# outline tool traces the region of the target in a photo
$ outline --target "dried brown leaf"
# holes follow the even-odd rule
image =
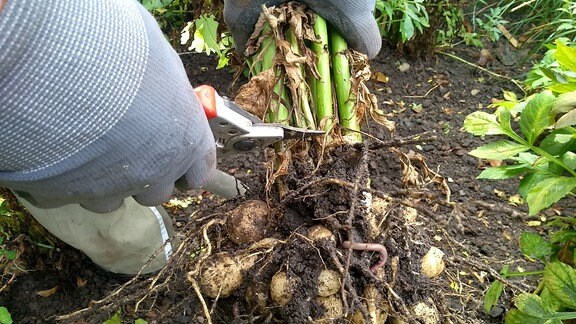
[[[79,277],[77,277],[76,280],[76,286],[80,289],[84,288],[86,285],[88,281],[85,279],[83,279]]]
[[[36,292],[36,294],[42,297],[49,297],[56,293],[58,291],[59,287],[60,286],[56,286],[50,289],[39,291]]]
[[[377,71],[372,74],[372,80],[373,80],[380,83],[388,83],[389,81],[389,77],[384,74],[383,72]]]
[[[267,176],[266,191],[269,192],[272,190],[272,187],[276,181],[277,178],[288,174],[288,167],[291,160],[289,156],[289,151],[287,151],[282,154],[278,153],[275,154],[274,158],[271,159],[266,163],[267,167]]]
[[[410,159],[407,154],[395,148],[391,148],[391,151],[395,153],[399,157],[401,165],[403,176],[402,180],[404,185],[407,187],[413,186],[420,187],[422,184],[418,171],[416,169],[412,164]]]
[[[501,160],[491,160],[489,159],[487,160],[490,165],[490,166],[495,167],[503,165],[503,161]]]
[[[268,69],[255,76],[247,83],[240,88],[234,101],[245,110],[254,115],[262,119],[263,119],[270,104],[273,88],[276,82],[276,77],[273,69]]]
[[[406,187],[412,185],[418,187],[422,187],[430,183],[436,183],[445,195],[447,201],[450,201],[451,195],[451,191],[448,185],[447,179],[429,168],[426,163],[424,156],[411,150],[407,154],[395,148],[390,148],[399,158],[402,165],[403,175],[403,181]]]
[[[480,54],[480,56],[477,62],[476,61],[477,65],[481,66],[485,66],[490,62],[494,59],[493,58],[491,52],[487,49],[481,49]]]

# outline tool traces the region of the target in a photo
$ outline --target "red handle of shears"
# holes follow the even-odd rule
[[[213,118],[217,117],[217,105],[216,98],[217,94],[215,89],[208,85],[202,85],[195,88],[194,90],[201,103],[207,118],[209,120]]]

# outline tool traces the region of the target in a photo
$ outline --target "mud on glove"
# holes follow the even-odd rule
[[[381,47],[382,41],[373,13],[375,6],[375,0],[299,0],[328,21],[345,37],[351,47],[373,58],[377,55]],[[288,0],[225,0],[224,18],[232,34],[239,52],[243,53],[247,42],[253,30],[261,11],[261,5],[276,6]]]
[[[132,196],[143,205],[157,205],[169,199],[176,179],[183,178],[190,187],[200,187],[208,180],[215,167],[215,144],[205,116],[178,56],[166,40],[153,17],[136,1],[114,0],[84,1],[65,0],[59,1],[19,0],[9,1],[0,13],[0,128],[0,185],[16,190],[20,195],[39,207],[48,208],[76,202],[95,212],[107,212],[119,208],[125,197]]]

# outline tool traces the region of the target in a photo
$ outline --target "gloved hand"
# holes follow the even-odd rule
[[[346,39],[351,47],[363,53],[367,54],[369,58],[375,57],[381,48],[382,40],[373,13],[375,6],[375,0],[298,0],[305,4],[333,25]],[[239,52],[243,53],[247,42],[253,31],[256,22],[260,14],[262,4],[269,6],[277,5],[289,0],[225,0],[224,18],[232,34]]]
[[[0,109],[2,113],[0,120],[0,185],[17,191],[19,195],[38,207],[49,208],[74,203],[96,212],[108,212],[119,208],[125,197],[133,196],[138,203],[151,206],[158,205],[170,198],[176,180],[181,179],[190,187],[203,186],[213,174],[216,162],[215,143],[205,115],[189,81],[180,59],[165,38],[153,17],[138,2],[121,0],[79,1],[67,0],[56,2],[36,0],[7,1],[0,15]]]

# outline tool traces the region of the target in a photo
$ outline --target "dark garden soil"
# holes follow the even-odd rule
[[[16,323],[102,323],[121,308],[123,322],[129,323],[140,317],[150,323],[208,323],[208,316],[215,323],[277,322],[294,323],[318,322],[329,323],[330,311],[339,323],[348,323],[353,318],[377,318],[377,322],[396,323],[502,323],[516,293],[534,288],[534,283],[521,278],[509,281],[499,304],[488,315],[483,312],[483,296],[490,283],[497,279],[503,266],[510,265],[512,270],[539,268],[519,253],[518,240],[522,231],[538,229],[528,227],[522,208],[509,205],[509,198],[516,193],[514,182],[500,183],[474,180],[486,163],[466,154],[483,141],[460,130],[465,116],[476,109],[486,109],[492,100],[500,97],[503,89],[518,92],[518,88],[505,78],[496,77],[440,53],[426,61],[413,61],[384,48],[372,64],[372,71],[381,78],[368,84],[379,101],[379,107],[398,124],[394,135],[373,122],[365,130],[377,139],[369,139],[364,146],[337,148],[329,151],[318,168],[305,162],[296,162],[286,177],[287,195],[280,199],[274,190],[267,192],[266,151],[220,161],[220,168],[235,175],[251,188],[245,198],[223,201],[202,191],[176,192],[175,196],[181,203],[188,198],[188,206],[173,202],[167,206],[182,241],[181,247],[164,270],[153,277],[132,279],[115,277],[96,268],[80,253],[56,241],[53,249],[39,248],[29,236],[23,235],[13,243],[22,251],[20,270],[6,270],[4,282],[8,282],[11,273],[19,273],[0,294],[0,304],[8,308]],[[243,284],[228,297],[211,298],[204,295],[205,310],[191,282],[202,286],[201,264],[207,264],[206,256],[221,253],[241,256],[255,264],[244,271]],[[264,200],[270,207],[267,240],[256,245],[232,243],[226,231],[229,211],[249,199]],[[230,87],[232,75],[222,70],[214,71],[215,62],[203,55],[182,56],[193,84],[211,84],[222,94],[232,96],[236,87]],[[292,279],[292,298],[282,308],[269,297],[270,279],[280,271]],[[505,53],[496,47],[488,67],[502,76],[520,78],[522,69],[500,53]],[[421,273],[421,261],[432,247],[442,250],[445,269],[438,275],[430,279]],[[318,298],[319,274],[324,268],[338,272],[342,286],[330,297]],[[372,243],[387,250],[386,265],[378,267],[382,254],[371,251],[351,251],[342,247],[344,241]],[[314,241],[308,237],[310,228],[321,224],[332,232],[332,239]],[[479,60],[480,51],[463,48],[449,52],[472,62]],[[233,275],[224,270],[218,275],[228,277]]]

